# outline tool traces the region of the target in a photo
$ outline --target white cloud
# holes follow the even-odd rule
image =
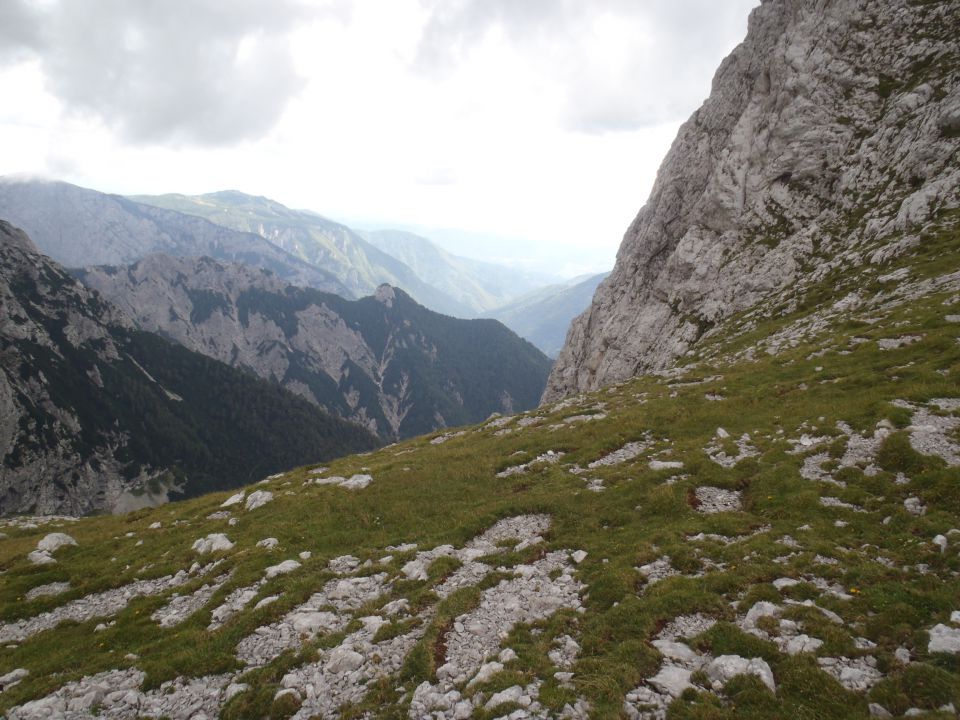
[[[0,173],[44,172],[99,190],[124,193],[203,192],[232,187],[347,221],[455,230],[437,236],[485,238],[456,248],[466,254],[538,259],[545,266],[581,271],[609,269],[624,231],[644,201],[677,126],[705,98],[716,64],[744,35],[748,10],[757,0],[652,0],[640,3],[633,0],[364,0],[336,2],[173,0],[155,3],[96,0],[76,4],[61,0],[45,3],[46,24],[38,30],[27,12],[14,15],[19,34],[0,23],[0,96],[18,100],[0,107]],[[97,39],[109,40],[105,47],[91,47]]]

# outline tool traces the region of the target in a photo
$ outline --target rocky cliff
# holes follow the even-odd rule
[[[29,512],[83,514],[102,510],[127,509],[163,502],[169,495],[190,496],[216,488],[230,487],[297,464],[374,447],[375,439],[360,427],[349,424],[270,384],[134,328],[126,316],[37,251],[25,234],[0,220],[0,514]]]
[[[419,305],[402,291],[384,284],[374,295],[355,302],[311,289],[290,286],[271,273],[246,266],[222,263],[208,258],[177,258],[155,254],[131,266],[89,268],[81,273],[82,279],[131,316],[142,329],[159,333],[205,355],[278,383],[293,392],[345,418],[358,422],[386,438],[408,437],[446,426],[477,422],[496,412],[511,412],[536,406],[551,366],[548,358],[494,320],[461,320],[434,313]]]
[[[589,309],[573,323],[545,391],[545,400],[619,381],[645,370],[664,369],[732,315],[763,302],[767,313],[781,313],[795,306],[803,292],[838,267],[858,267],[910,251],[924,241],[924,227],[935,214],[957,207],[960,178],[956,153],[960,145],[959,12],[951,0],[765,0],[751,15],[747,39],[720,65],[710,97],[681,128],[662,166],[648,202],[626,232],[613,273],[599,288]]]

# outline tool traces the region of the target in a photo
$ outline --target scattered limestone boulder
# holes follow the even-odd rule
[[[279,542],[276,538],[272,537],[268,537],[261,540],[256,543],[256,547],[261,547],[269,550],[274,548],[278,546]]]
[[[1,676],[0,677],[0,693],[4,692],[12,687],[16,685],[29,675],[29,670],[21,668],[17,668]]]
[[[468,688],[474,685],[487,682],[497,674],[502,671],[504,667],[502,663],[495,661],[483,664],[472,680],[467,685]]]
[[[690,679],[692,674],[691,670],[683,667],[670,665],[664,665],[656,675],[648,679],[648,683],[657,690],[662,693],[668,694],[673,697],[677,697],[686,689],[692,686]]]
[[[224,703],[228,702],[237,695],[249,689],[249,684],[245,683],[230,683],[224,692]]]
[[[220,507],[224,508],[229,507],[236,505],[240,503],[244,500],[245,496],[245,491],[240,491],[232,496],[222,503]]]
[[[485,708],[490,709],[508,703],[517,704],[522,706],[530,704],[530,698],[524,695],[524,689],[518,685],[514,685],[500,692],[494,694],[486,704]],[[526,703],[522,702],[526,698]]]
[[[48,551],[42,550],[34,550],[28,554],[28,560],[35,565],[44,565],[57,563]]]
[[[273,492],[261,490],[257,490],[249,495],[246,500],[245,507],[247,511],[251,511],[263,506],[274,499]]]
[[[814,652],[823,645],[823,641],[817,638],[811,637],[805,634],[801,634],[788,639],[784,647],[785,652],[789,655],[796,655],[801,653]]]
[[[69,546],[77,546],[77,543],[73,537],[67,534],[58,532],[54,532],[47,535],[38,542],[37,551],[45,551],[52,554],[62,547]]]
[[[326,666],[326,670],[331,673],[340,674],[354,671],[364,663],[364,656],[347,646],[338,646],[329,652]]]
[[[943,624],[939,624],[930,629],[929,634],[928,652],[934,652],[954,654],[960,653],[960,629],[950,627]]]
[[[38,597],[56,595],[63,593],[70,589],[70,582],[53,582],[30,589],[25,596],[27,600],[32,600]]]
[[[732,678],[739,675],[756,675],[773,692],[777,691],[772,671],[767,662],[760,658],[747,659],[737,655],[724,655],[716,658],[707,666],[705,670],[715,689],[719,690]]]
[[[909,513],[916,516],[921,516],[925,514],[927,509],[918,496],[908,497],[904,502],[904,508]]]
[[[757,626],[757,621],[764,617],[769,617],[778,618],[782,611],[781,607],[773,603],[766,601],[760,601],[755,604],[747,613],[740,626],[746,631],[756,630]]]
[[[301,563],[295,560],[290,559],[273,566],[268,567],[265,571],[265,579],[271,579],[280,575],[292,572],[301,567]]]
[[[231,550],[235,544],[229,540],[225,534],[221,533],[212,533],[205,537],[197,540],[192,544],[192,549],[199,554],[206,554],[215,552]]]

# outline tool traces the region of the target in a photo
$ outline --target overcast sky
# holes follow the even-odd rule
[[[658,167],[681,122],[706,98],[716,66],[745,36],[748,13],[758,0],[0,0],[0,174],[29,173],[58,178],[103,191],[124,193],[205,192],[233,187],[360,226],[417,228],[463,254],[528,264],[568,275],[611,268],[624,230],[645,200]]]

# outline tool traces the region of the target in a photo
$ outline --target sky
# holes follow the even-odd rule
[[[611,268],[624,231],[647,198],[659,166],[680,125],[706,98],[716,66],[745,37],[748,13],[760,0],[0,0],[0,175],[28,173],[121,194],[200,193],[230,188],[264,196],[364,229],[391,227],[418,231],[457,253],[569,277]]]

